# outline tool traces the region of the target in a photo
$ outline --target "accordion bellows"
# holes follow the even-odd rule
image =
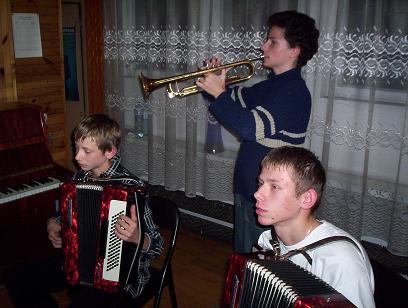
[[[135,203],[138,220],[143,219],[143,214],[145,198],[145,187],[105,183],[92,183],[70,181],[62,184],[60,188],[61,197],[60,202],[62,235],[64,258],[64,270],[68,284],[81,284],[91,286],[109,292],[115,292],[132,282],[132,278],[137,276],[137,266],[142,246],[125,242],[116,237],[114,233],[117,217],[122,214],[128,214],[131,205]],[[144,234],[143,229],[143,224],[139,224],[139,232],[141,239]]]
[[[274,307],[355,307],[349,300],[329,285],[316,276],[300,267],[289,260],[272,257],[265,259],[256,258],[256,254],[250,254],[246,255],[235,255],[231,256],[225,284],[225,291],[222,302],[222,307],[258,307],[263,308]]]

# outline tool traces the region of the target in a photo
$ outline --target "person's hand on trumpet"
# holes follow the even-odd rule
[[[216,98],[222,93],[226,91],[226,86],[225,82],[227,73],[229,69],[221,69],[220,71],[214,72],[210,72],[206,73],[202,76],[197,79],[196,84],[199,87]],[[212,58],[205,61],[206,68],[211,68],[220,66],[222,64],[220,58]]]

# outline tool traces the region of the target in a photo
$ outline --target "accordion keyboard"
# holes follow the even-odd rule
[[[107,280],[114,281],[119,281],[121,252],[122,250],[123,241],[115,235],[115,225],[117,220],[120,215],[125,215],[126,211],[126,201],[112,200],[110,204],[109,215],[108,222],[109,220],[108,228],[107,241],[106,254],[104,260],[102,277]]]

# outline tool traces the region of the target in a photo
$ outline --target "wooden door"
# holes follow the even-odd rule
[[[84,90],[84,79],[82,38],[81,3],[68,3],[62,2],[62,25],[64,53],[65,83],[66,124],[67,138],[67,144],[70,148],[68,160],[71,168],[74,168],[73,160],[74,154],[74,148],[71,136],[74,128],[84,117],[86,113]]]

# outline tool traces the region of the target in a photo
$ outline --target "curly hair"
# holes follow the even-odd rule
[[[318,44],[319,32],[316,28],[314,19],[304,14],[294,11],[283,11],[271,15],[268,19],[269,32],[273,26],[285,29],[284,37],[288,41],[290,48],[299,47],[301,51],[298,58],[297,65],[298,67],[302,67],[311,59],[318,49]]]

